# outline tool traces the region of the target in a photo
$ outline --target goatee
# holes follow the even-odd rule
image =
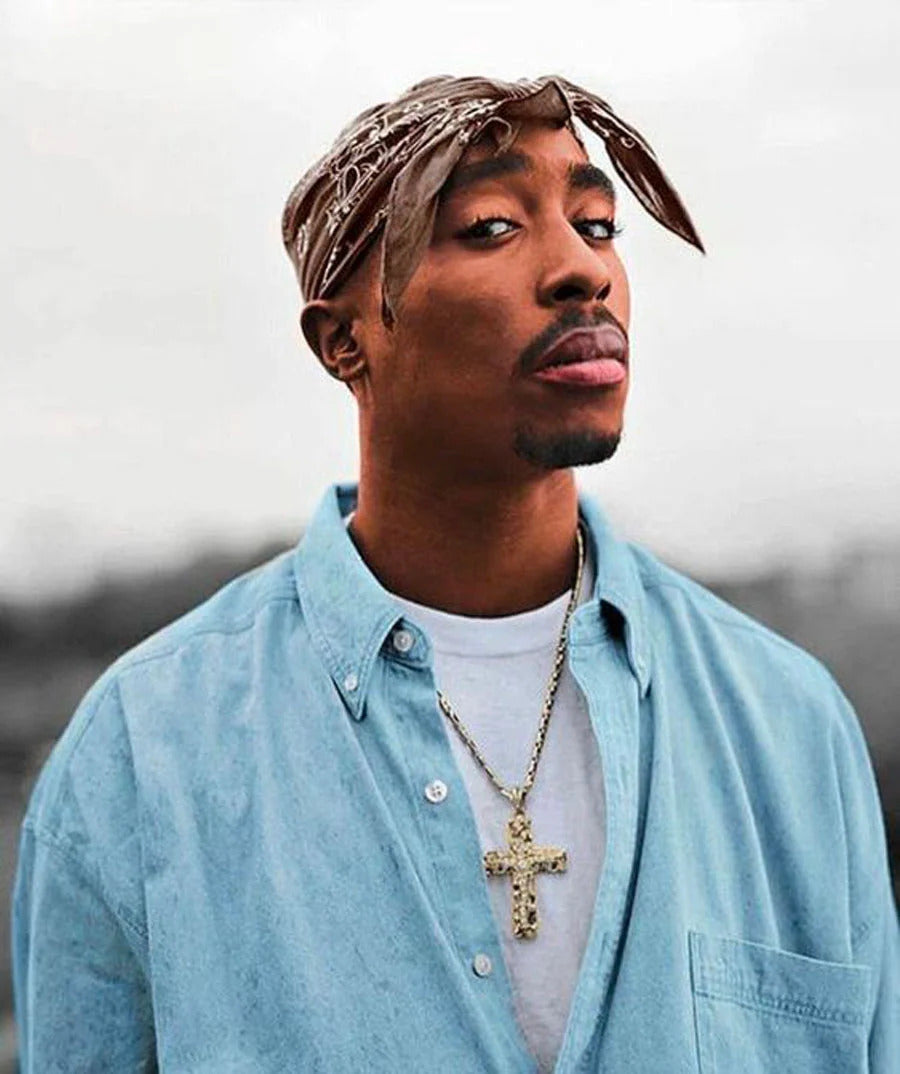
[[[621,438],[621,431],[613,434],[600,434],[589,431],[582,431],[551,436],[535,434],[531,426],[524,425],[515,430],[514,449],[517,455],[536,465],[546,469],[557,469],[599,463],[607,460],[615,453]]]

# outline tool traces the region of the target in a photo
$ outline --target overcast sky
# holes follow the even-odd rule
[[[857,538],[899,539],[900,177],[900,7],[895,0],[693,0],[576,5],[295,2],[91,3],[8,0],[0,7],[0,143],[3,241],[0,245],[0,592],[40,593],[72,587],[98,571],[171,558],[211,537],[225,544],[299,532],[329,482],[357,476],[356,406],[345,388],[328,378],[299,337],[297,291],[278,233],[282,202],[295,180],[354,114],[431,74],[485,74],[511,79],[557,72],[598,92],[647,137],[688,208],[707,248],[706,258],[655,223],[618,180],[625,234],[617,241],[632,283],[632,382],[623,443],[610,463],[576,471],[580,485],[598,495],[621,531],[695,573],[745,572],[779,560],[819,562]],[[600,140],[585,136],[597,163],[608,164]]]

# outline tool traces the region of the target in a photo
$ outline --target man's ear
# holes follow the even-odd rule
[[[351,315],[334,300],[314,300],[307,304],[301,312],[300,325],[305,339],[329,374],[339,380],[347,382],[357,378],[365,370],[365,357],[359,342],[353,332]]]

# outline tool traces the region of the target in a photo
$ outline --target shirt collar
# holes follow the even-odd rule
[[[300,603],[314,643],[351,715],[360,720],[363,716],[365,699],[375,662],[390,630],[403,616],[402,609],[365,563],[349,535],[344,519],[356,506],[358,482],[333,483],[326,489],[302,538],[293,552],[293,570]],[[646,600],[639,573],[628,545],[615,537],[600,506],[592,496],[579,491],[579,511],[588,528],[596,567],[594,592],[573,617],[573,643],[576,639],[576,619],[591,629],[591,612],[583,609],[593,607],[595,624],[605,602],[615,607],[624,620],[626,654],[643,696],[649,687],[651,668],[650,640],[647,627]]]
[[[578,501],[580,515],[587,525],[591,537],[596,568],[594,590],[590,604],[594,612],[594,624],[604,612],[604,605],[610,605],[618,611],[624,624],[624,636],[627,658],[639,685],[641,698],[645,696],[649,688],[652,672],[652,640],[649,627],[646,593],[640,571],[630,545],[616,536],[604,511],[595,497],[579,489]]]

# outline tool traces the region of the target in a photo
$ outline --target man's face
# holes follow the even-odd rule
[[[537,121],[526,123],[508,152],[495,156],[493,141],[471,146],[442,190],[430,245],[404,293],[393,332],[382,328],[376,274],[365,270],[371,282],[362,329],[368,372],[355,389],[372,437],[387,450],[389,461],[408,465],[410,454],[433,473],[500,481],[555,468],[598,462],[612,455],[621,433],[628,382],[626,343],[624,377],[612,385],[583,387],[542,379],[529,370],[542,353],[575,326],[618,325],[627,341],[630,308],[627,278],[613,240],[615,205],[613,195],[568,129]]]

